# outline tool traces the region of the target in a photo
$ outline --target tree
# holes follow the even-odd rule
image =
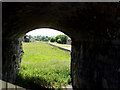
[[[58,35],[54,38],[56,38],[56,42],[62,44],[66,44],[68,37],[67,35]]]
[[[50,42],[55,42],[56,38],[55,37],[51,37]]]
[[[57,43],[58,43],[62,44],[62,40],[61,39],[57,39]]]
[[[48,38],[45,38],[44,41],[48,41]]]
[[[51,38],[47,36],[43,36],[39,35],[38,36],[34,36],[34,39],[38,41],[49,41],[50,39]]]

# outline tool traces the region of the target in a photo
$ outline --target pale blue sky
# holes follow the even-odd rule
[[[61,35],[65,34],[61,32],[54,29],[44,28],[39,28],[41,29],[36,29],[31,31],[25,34],[28,35],[35,36],[39,35],[44,36],[55,36],[63,34]]]

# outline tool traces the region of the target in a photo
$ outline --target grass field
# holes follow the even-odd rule
[[[19,72],[18,79],[17,77],[16,83],[21,86],[27,88],[34,88],[34,90],[37,90],[37,88],[39,89],[40,87],[51,88],[60,88],[60,87],[68,85],[71,81],[70,76],[70,53],[66,51],[60,50],[60,49],[49,45],[49,44],[42,42],[36,42],[32,43],[23,43],[23,47],[24,53],[23,58],[21,64],[21,68]]]

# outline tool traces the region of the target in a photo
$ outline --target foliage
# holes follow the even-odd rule
[[[62,44],[66,44],[68,37],[67,35],[57,35],[56,37],[52,37],[50,41],[51,42],[55,42],[56,41],[58,43]]]
[[[63,35],[60,35],[56,36],[56,42],[62,44],[66,44],[68,37],[69,36]]]
[[[67,35],[58,35],[55,37],[41,36],[42,35],[37,36],[25,35],[24,37],[24,41],[27,42],[31,42],[35,40],[38,41],[45,41],[56,42],[62,44],[66,44],[68,37]],[[31,39],[32,39],[32,40],[31,41]]]
[[[34,88],[37,87],[39,88],[41,87],[52,88],[64,86],[69,84],[71,80],[70,77],[70,53],[59,49],[55,47],[54,47],[42,42],[36,42],[32,43],[23,43],[23,47],[24,51],[25,52],[22,60],[21,67],[17,80],[16,79],[17,85],[19,85],[26,88],[33,88],[35,89],[33,90],[38,90]],[[34,87],[32,86],[36,86]]]
[[[48,41],[52,38],[51,37],[45,36],[40,36],[42,35],[37,36],[25,35],[24,38],[24,40],[22,41],[27,42],[31,42],[35,40],[38,41]]]
[[[56,38],[55,40],[55,37],[51,37],[50,42],[55,42]]]
[[[57,39],[57,43],[61,43],[62,45],[62,40],[61,39]]]
[[[37,41],[49,41],[51,38],[47,36],[43,36],[39,35],[40,36],[34,36],[34,39],[35,37]]]

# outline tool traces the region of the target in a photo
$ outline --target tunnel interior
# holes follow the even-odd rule
[[[41,3],[35,2],[3,2],[2,5],[2,13],[3,11],[2,20],[3,24],[2,25],[3,29],[2,34],[3,53],[2,55],[3,59],[2,66],[2,75],[3,80],[13,83],[16,78],[20,66],[18,65],[20,64],[23,52],[22,47],[21,41],[21,37],[27,32],[34,29],[39,28],[47,27],[48,28],[52,28],[60,30],[68,35],[69,35],[72,40],[71,64],[71,71],[72,85],[74,89],[79,88],[120,88],[119,83],[120,85],[120,78],[119,80],[120,72],[120,37],[120,3],[115,2],[107,3],[77,3],[79,2],[74,3],[52,2],[46,2]]]

